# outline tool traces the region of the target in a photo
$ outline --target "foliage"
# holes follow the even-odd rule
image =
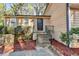
[[[3,21],[4,11],[4,4],[2,3],[0,3],[0,26],[3,25]]]
[[[0,34],[3,34],[3,30],[4,26],[0,26]]]
[[[32,32],[29,30],[31,30],[31,26],[28,26],[24,28],[24,30],[25,40],[29,40],[32,39]]]
[[[67,39],[67,33],[61,33],[61,37],[60,35],[61,41],[62,41],[66,43]]]
[[[3,26],[3,22],[4,21],[0,20],[0,34],[4,33],[3,32],[4,24]]]
[[[68,44],[67,32],[65,33],[61,33],[60,37],[61,41],[66,42],[64,43]],[[79,28],[78,27],[76,28],[71,28],[71,32],[70,30],[69,35],[73,36],[71,35],[75,34],[79,34]],[[70,36],[69,41],[71,41],[72,37],[71,38]]]
[[[1,10],[4,6],[3,3],[0,3],[0,8]]]
[[[16,39],[17,38],[22,34],[23,30],[21,26],[17,26],[17,28],[16,26],[14,30],[15,34]]]
[[[26,34],[25,35],[25,40],[31,40],[32,38],[32,33],[28,34],[30,33]]]
[[[8,26],[10,27],[7,27],[7,30],[8,34],[14,34],[14,30],[12,26]]]
[[[13,3],[15,4],[11,4],[13,5],[11,6],[13,14],[15,15],[19,14],[17,12],[20,10],[23,5],[23,3]]]
[[[42,13],[43,14],[45,9],[47,5],[46,3],[26,3],[28,4],[20,3],[11,3],[10,7],[12,7],[10,9],[6,10],[7,8],[6,9],[6,4],[4,4],[5,6],[5,13],[8,15],[12,15],[10,14],[14,15],[18,15],[18,14],[22,15],[23,14],[34,15],[34,13],[37,13],[35,15],[40,15]],[[2,4],[1,7],[3,7]],[[23,7],[25,8],[22,8]],[[22,13],[22,11],[23,11],[23,12]]]
[[[29,26],[24,27],[18,26],[15,28],[15,37],[16,39],[21,38],[25,39],[23,40],[28,40],[32,38],[32,34],[30,30],[32,28]]]
[[[43,13],[45,9],[47,4],[45,3],[35,3],[33,4],[32,5],[33,9],[34,8],[36,15],[40,15],[40,13]]]
[[[79,34],[79,27],[75,28],[71,28],[71,32],[70,32],[72,36],[73,32],[75,34]]]
[[[23,30],[21,26],[17,26],[15,29],[15,33],[20,34]]]

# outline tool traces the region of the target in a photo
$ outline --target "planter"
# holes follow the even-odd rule
[[[75,54],[79,55],[79,48],[70,48]]]
[[[35,49],[36,45],[36,40],[27,40],[26,43],[26,50],[31,50]]]
[[[0,45],[0,53],[1,55],[4,51],[4,46],[2,45]]]
[[[4,49],[4,53],[5,53],[9,52],[14,51],[14,35],[10,34],[6,34],[3,36],[5,36]]]
[[[18,50],[16,51],[20,50],[18,51],[23,50],[34,50],[36,46],[36,41],[34,40],[28,40],[24,41],[23,39],[19,39],[17,43],[14,44],[15,50],[15,51]]]
[[[21,40],[18,40],[19,44],[21,48],[21,49],[25,49],[26,48],[25,44],[26,45],[25,41],[23,39],[19,39]]]

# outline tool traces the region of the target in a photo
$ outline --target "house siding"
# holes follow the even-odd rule
[[[54,3],[49,5],[51,6],[46,10],[45,15],[51,15],[50,21],[50,25],[53,25],[54,27],[54,36],[55,34],[54,38],[57,40],[61,41],[59,37],[61,33],[62,32],[66,32],[66,4],[62,3]]]

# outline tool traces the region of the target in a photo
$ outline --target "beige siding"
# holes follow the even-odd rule
[[[45,25],[50,25],[50,23],[51,23],[49,19],[45,19],[44,21]]]
[[[49,8],[47,10],[45,14],[46,15],[51,15],[50,23],[51,21],[50,25],[54,25],[55,37],[55,39],[59,40],[60,38],[59,37],[61,32],[66,32],[66,4],[58,3],[54,3],[52,4],[51,4]]]

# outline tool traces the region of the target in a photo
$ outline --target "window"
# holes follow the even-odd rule
[[[42,18],[38,18],[37,21],[37,30],[42,31],[43,31],[43,19]]]
[[[29,22],[29,20],[26,16],[23,20],[22,26],[23,24],[24,26],[28,24]]]
[[[72,26],[73,27],[79,27],[79,11],[76,10],[74,11],[75,10],[71,11],[71,20],[72,24],[71,22]]]
[[[25,18],[24,23],[27,24],[28,24],[29,21],[28,18]]]
[[[11,18],[11,26],[14,26],[12,27],[16,26],[16,18]]]

